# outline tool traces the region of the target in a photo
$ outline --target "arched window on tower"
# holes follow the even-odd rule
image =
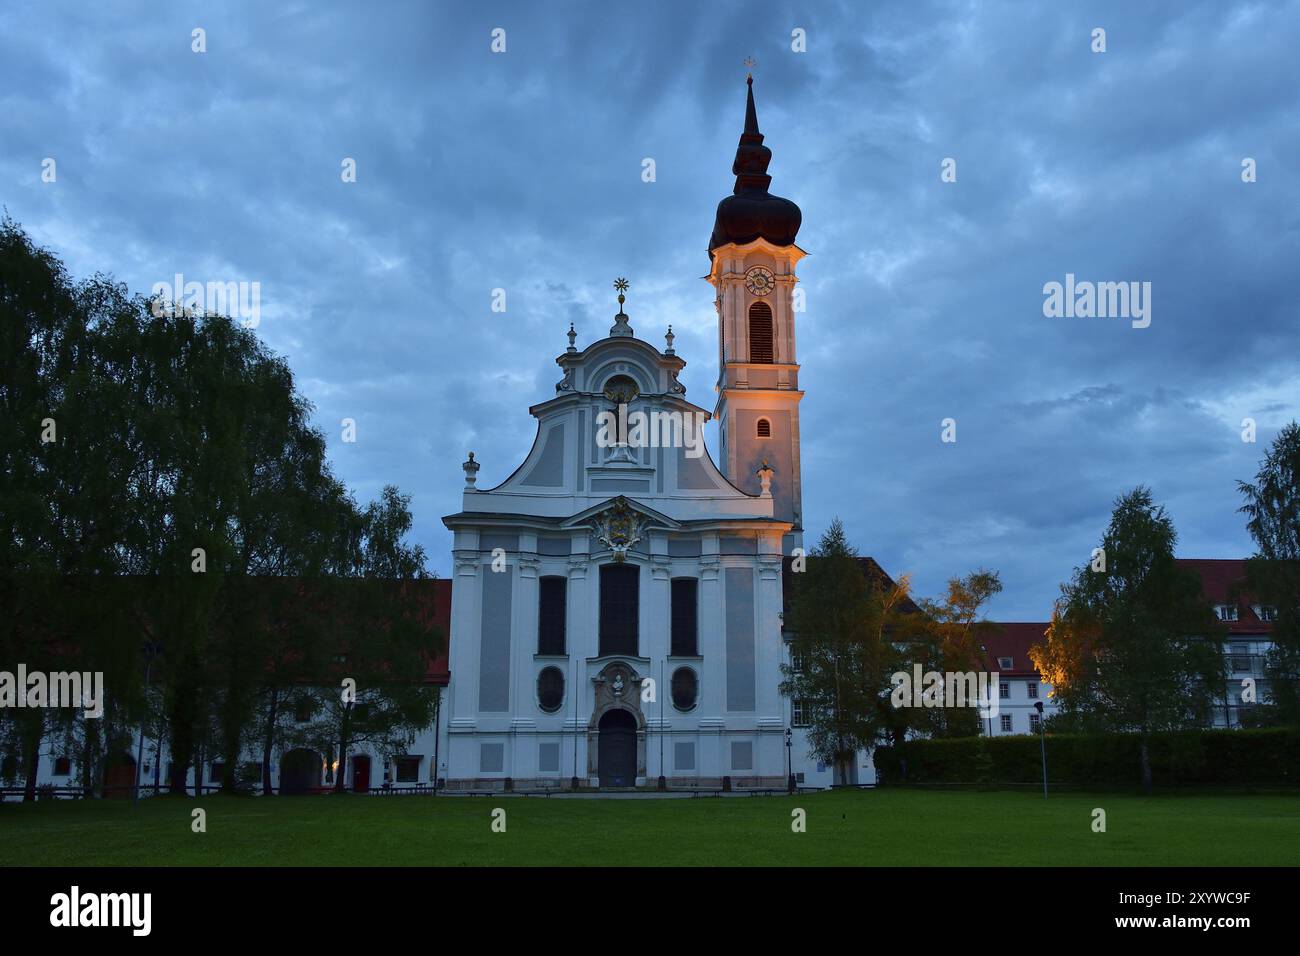
[[[756,433],[757,437],[762,438],[771,438],[771,425],[769,420],[765,418],[761,418],[757,420]]]
[[[766,302],[758,301],[750,306],[748,317],[750,363],[770,364],[774,362],[773,343],[773,318],[771,308]]]

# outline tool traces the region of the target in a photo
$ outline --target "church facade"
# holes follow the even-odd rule
[[[661,348],[637,336],[622,303],[607,336],[578,349],[572,327],[554,396],[531,407],[538,434],[525,460],[504,482],[490,489],[477,487],[478,461],[467,459],[462,510],[443,519],[454,535],[450,652],[451,679],[444,710],[444,773],[449,789],[672,786],[784,787],[789,773],[806,775],[807,745],[789,742],[790,703],[781,696],[783,558],[802,545],[798,367],[795,348],[796,266],[804,253],[795,243],[802,217],[796,204],[768,192],[770,155],[758,126],[750,79],[744,125],[733,166],[735,190],[719,204],[708,251],[719,326],[717,403],[710,411],[687,400],[670,327]],[[716,419],[720,460],[716,465],[703,446],[701,428]]]

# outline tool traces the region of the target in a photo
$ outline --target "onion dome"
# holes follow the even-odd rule
[[[745,244],[761,238],[777,246],[793,245],[803,218],[799,207],[791,201],[768,193],[771,178],[767,173],[772,151],[762,144],[764,137],[759,131],[752,89],[752,76],[747,79],[747,101],[744,131],[740,138],[733,166],[736,182],[732,195],[722,200],[719,204],[709,247],[710,255],[717,248],[728,243]]]

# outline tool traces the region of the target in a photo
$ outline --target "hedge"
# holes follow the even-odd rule
[[[1300,733],[1293,729],[1218,729],[1170,732],[1153,735],[1150,748],[1153,782],[1158,788],[1208,785],[1300,787]],[[879,784],[973,784],[1018,785],[1042,784],[1040,741],[1037,735],[910,740],[899,747],[878,747],[873,755]],[[1141,782],[1138,735],[1048,735],[1046,739],[1048,783],[1077,787],[1135,786]]]

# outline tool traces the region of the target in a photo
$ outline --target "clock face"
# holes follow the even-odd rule
[[[775,287],[775,278],[772,272],[765,267],[757,266],[748,271],[746,275],[746,289],[752,294],[758,296],[765,296],[771,293]]]

